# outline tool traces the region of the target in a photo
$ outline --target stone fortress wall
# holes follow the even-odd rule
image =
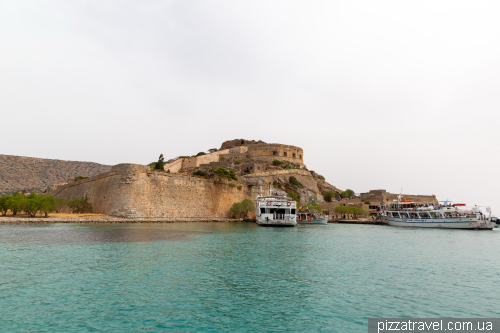
[[[52,195],[66,199],[79,198],[87,198],[91,204],[94,212],[98,212],[121,217],[138,218],[201,218],[230,217],[230,208],[234,202],[241,202],[244,198],[254,199],[257,194],[257,187],[240,184],[241,188],[232,187],[225,183],[216,184],[211,180],[186,175],[152,171],[149,167],[135,164],[120,164],[113,167],[110,172],[62,186],[51,192]]]
[[[370,190],[369,192],[360,194],[360,200],[364,202],[364,201],[377,202],[375,203],[385,204],[391,202],[397,201],[399,194],[390,193],[385,190]],[[401,194],[402,200],[411,200],[418,203],[438,203],[437,199],[435,195],[417,195]]]
[[[271,163],[276,159],[283,161],[287,161],[298,165],[302,168],[306,167],[303,161],[304,154],[302,149],[294,146],[279,144],[271,144],[260,142],[254,144],[234,146],[204,155],[180,159],[165,165],[165,170],[170,170],[170,173],[176,173],[183,169],[191,169],[206,165],[216,165],[222,157],[227,160],[233,160],[237,158],[242,160],[249,159],[254,163],[258,162]],[[252,165],[252,168],[248,168],[252,173],[261,171],[260,167],[256,166],[255,169]],[[235,144],[249,144],[244,140],[235,140]]]

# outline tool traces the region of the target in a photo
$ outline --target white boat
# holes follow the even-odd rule
[[[299,209],[298,214],[297,212],[298,222],[300,225],[305,224],[321,224],[326,225],[328,222],[328,215],[322,216],[318,213],[315,211],[303,210]]]
[[[495,223],[491,221],[491,210],[489,207],[485,210],[489,213],[489,217],[484,216],[477,207],[468,208],[461,204],[449,206],[440,206],[432,204],[425,204],[410,202],[399,202],[389,204],[384,214],[388,224],[392,226],[411,227],[434,228],[467,229],[476,229],[493,230]]]
[[[277,195],[263,196],[258,195],[256,201],[256,224],[263,226],[288,226],[293,227],[297,226],[296,216],[296,202],[289,197]]]

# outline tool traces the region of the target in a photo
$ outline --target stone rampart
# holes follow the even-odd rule
[[[261,143],[257,144],[248,146],[248,150],[247,154],[250,158],[254,160],[258,160],[267,162],[271,162],[276,159],[284,161],[287,161],[298,164],[305,167],[303,160],[303,151],[301,148],[293,146],[280,144],[269,144]]]
[[[389,202],[393,202],[398,199],[399,194],[390,193],[385,190],[371,190],[366,193],[361,193],[360,196],[361,201],[365,201],[376,202],[382,204]],[[435,195],[419,195],[401,194],[402,200],[411,200],[418,203],[437,203],[437,199]]]
[[[165,164],[164,167],[165,171],[170,170],[171,173],[177,173],[181,168],[182,170],[182,165],[183,159],[179,159],[177,160],[172,162],[168,164]]]
[[[246,198],[253,199],[258,195],[255,187],[242,185],[240,190],[227,184],[214,184],[212,180],[178,174],[151,171],[149,167],[131,164],[121,164],[112,168],[110,172],[66,185],[50,194],[66,199],[79,198],[87,198],[92,205],[94,212],[104,213],[116,216],[132,218],[209,218],[230,217],[230,208],[234,202],[239,202]]]

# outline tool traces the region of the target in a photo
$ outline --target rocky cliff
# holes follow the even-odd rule
[[[67,161],[61,160],[47,159],[5,155],[0,155],[0,194],[9,194],[16,191],[22,191],[42,193],[46,188],[55,184],[64,183],[69,179],[79,176],[83,176],[90,177],[110,171],[111,166],[90,162]]]

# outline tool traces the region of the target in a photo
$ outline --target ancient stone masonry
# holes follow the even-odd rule
[[[170,173],[177,173],[181,170],[187,170],[191,172],[198,168],[217,166],[234,169],[244,174],[260,172],[270,169],[271,164],[275,160],[279,160],[296,168],[307,169],[303,161],[304,154],[302,149],[294,146],[279,144],[270,144],[259,141],[251,141],[242,139],[238,139],[224,142],[220,150],[205,155],[182,158],[165,165],[165,170],[169,170]],[[239,164],[234,163],[239,160]]]
[[[132,218],[157,218],[161,217],[172,218],[182,218],[229,217],[231,205],[235,202],[239,202],[246,198],[254,199],[257,194],[255,187],[241,185],[232,187],[225,183],[214,184],[213,180],[196,177],[152,171],[149,167],[131,164],[120,164],[113,167],[110,172],[66,185],[59,188],[51,194],[65,199],[80,198],[87,198],[91,204],[94,211],[116,216]]]

